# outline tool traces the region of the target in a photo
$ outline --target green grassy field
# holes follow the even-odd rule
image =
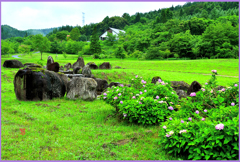
[[[66,97],[45,101],[32,102],[18,101],[15,96],[13,82],[14,76],[19,69],[2,68],[4,61],[12,58],[3,56],[1,59],[1,102],[2,114],[1,118],[2,138],[2,160],[178,160],[178,157],[174,157],[166,153],[163,148],[159,147],[156,142],[162,139],[157,135],[161,129],[161,125],[149,126],[145,126],[134,124],[130,124],[117,118],[115,115],[114,108],[102,101],[98,100],[91,102],[79,100],[72,101],[67,99]],[[219,85],[226,86],[233,82],[238,82],[239,78],[238,59],[205,60],[157,61],[143,61],[127,59],[126,60],[116,59],[95,60],[84,56],[85,64],[92,61],[98,65],[104,62],[110,62],[113,67],[120,66],[127,69],[95,70],[91,70],[95,77],[125,83],[136,74],[144,78],[151,78],[155,76],[160,76],[163,80],[176,81],[185,81],[190,84],[195,80],[203,84],[210,78],[211,70],[217,70],[220,76],[216,77]],[[77,55],[68,55],[66,59],[60,54],[56,58],[54,53],[53,57],[54,61],[64,65],[69,62],[74,63],[77,59]],[[40,54],[32,54],[32,57],[28,55],[22,56],[18,59],[23,63],[31,62],[36,64],[40,59]],[[45,66],[49,54],[44,53],[42,62]],[[20,129],[25,129],[25,134],[21,135]]]

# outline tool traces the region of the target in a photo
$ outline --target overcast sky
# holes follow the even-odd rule
[[[54,27],[59,27],[63,25],[68,25],[75,26],[77,25],[82,26],[82,12],[86,13],[85,14],[85,24],[96,23],[100,22],[107,16],[111,17],[114,16],[122,16],[125,12],[133,15],[137,12],[145,13],[146,12],[157,10],[160,8],[168,8],[172,6],[182,5],[187,2],[1,2],[1,24],[4,25],[6,24],[19,30],[36,29],[44,29]]]

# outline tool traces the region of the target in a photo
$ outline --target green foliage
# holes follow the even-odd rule
[[[136,78],[131,80],[131,87],[124,87],[123,85],[120,87],[113,87],[101,96],[101,99],[115,107],[119,114],[126,120],[130,122],[145,124],[154,124],[165,121],[167,116],[171,115],[174,111],[169,109],[168,106],[172,106],[177,103],[178,97],[169,85],[168,83],[164,83],[163,81],[159,82],[155,85],[149,82],[146,83],[142,78],[136,76]]]
[[[100,54],[101,52],[101,48],[98,35],[97,34],[97,28],[95,25],[94,29],[93,34],[91,38],[90,51],[89,49],[90,53],[95,54]]]
[[[51,42],[46,38],[48,37],[44,37],[40,34],[36,35],[35,35],[33,39],[33,43],[32,48],[36,50],[36,51],[40,51],[41,55],[41,61],[42,59],[42,53],[45,52],[49,51],[51,46]]]
[[[69,33],[68,31],[60,31],[62,32],[58,32],[57,31],[56,36],[57,39],[63,41],[61,40],[66,40],[66,38]]]
[[[77,40],[79,39],[80,35],[79,29],[76,27],[72,29],[70,33],[70,37],[71,39],[76,41]]]
[[[146,55],[146,59],[152,60],[153,59],[162,59],[161,55],[160,54],[159,48],[155,47],[150,47]]]
[[[164,146],[169,152],[176,156],[179,155],[183,155],[184,159],[193,160],[238,160],[238,145],[239,141],[238,136],[239,133],[238,126],[239,121],[238,108],[239,99],[238,84],[234,84],[230,87],[217,91],[215,89],[217,85],[216,78],[217,73],[213,72],[212,76],[207,85],[203,87],[200,91],[196,93],[196,96],[188,97],[185,99],[181,99],[179,107],[180,110],[171,116],[172,120],[169,120],[162,124],[162,125],[166,126],[165,130],[160,132],[161,140],[159,144]],[[216,126],[221,123],[225,124],[223,130],[218,130]],[[170,131],[174,132],[171,136]]]
[[[120,58],[124,59],[126,56],[126,55],[122,46],[118,46],[115,52],[115,56],[116,58]]]

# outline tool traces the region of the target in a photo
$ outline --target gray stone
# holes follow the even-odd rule
[[[72,99],[80,99],[84,100],[91,101],[95,100],[97,97],[96,90],[97,86],[97,82],[93,79],[91,78],[75,77],[70,81],[68,82],[67,91],[67,98]]]
[[[72,66],[73,69],[77,67],[83,68],[85,65],[84,61],[82,57],[79,57],[78,59]]]
[[[187,94],[184,90],[178,89],[180,90],[176,90],[176,92],[179,97],[179,99],[184,98],[188,97],[187,96]]]
[[[64,65],[64,69],[65,67],[67,71],[68,70],[71,68],[71,63],[66,63],[68,64]]]
[[[53,56],[48,56],[47,63],[46,67],[48,67],[48,65],[54,63],[54,61],[52,57]]]
[[[91,77],[92,75],[91,68],[90,70],[89,65],[85,65],[87,66],[84,66],[82,70],[82,74],[86,77]]]
[[[190,86],[189,84],[183,81],[171,81],[171,85],[174,90],[179,90],[179,89],[187,91]]]

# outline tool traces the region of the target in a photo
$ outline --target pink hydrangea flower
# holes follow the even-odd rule
[[[138,76],[139,75],[136,75],[136,79]]]
[[[194,92],[190,94],[191,97],[196,96],[196,93]]]
[[[164,126],[162,127],[165,129],[168,127]]]
[[[115,100],[119,98],[115,97],[114,97]]]
[[[170,137],[170,135],[168,134],[166,134],[166,137]]]
[[[158,79],[158,82],[162,82],[162,80],[160,79]]]
[[[123,114],[124,117],[128,116],[126,115],[128,114]]]
[[[193,119],[190,117],[187,119],[190,121]]]
[[[147,90],[144,90],[144,92],[147,92]]]
[[[173,110],[173,107],[171,106],[169,106],[168,109]]]
[[[163,101],[158,101],[158,103],[163,103]]]
[[[142,104],[140,101],[139,104]]]
[[[139,93],[142,94],[142,92]]]
[[[159,96],[156,96],[156,99],[159,99]]]
[[[181,123],[184,123],[183,119],[182,121],[181,119]]]
[[[208,83],[205,83],[205,85],[208,85]]]
[[[137,97],[134,96],[131,98],[135,99]]]
[[[235,106],[235,103],[231,103],[231,106]]]
[[[234,84],[235,87],[239,86],[237,85],[239,84]]]
[[[197,109],[196,114],[199,114],[199,111]]]
[[[203,121],[205,121],[205,118],[200,119]]]
[[[102,94],[105,96],[107,96],[107,93]]]
[[[121,105],[123,102],[124,101],[120,101]]]
[[[172,120],[171,116],[169,119],[170,120]]]
[[[205,112],[207,112],[206,108],[204,111]]]
[[[216,125],[215,128],[219,130],[223,130],[224,126],[225,125],[221,123],[221,124]]]
[[[108,97],[103,97],[105,99]]]
[[[121,96],[121,93],[119,93],[118,96]]]
[[[204,92],[205,90],[203,87],[202,91]]]
[[[142,86],[145,87],[145,85]]]
[[[224,92],[225,90],[223,87],[222,91]]]

